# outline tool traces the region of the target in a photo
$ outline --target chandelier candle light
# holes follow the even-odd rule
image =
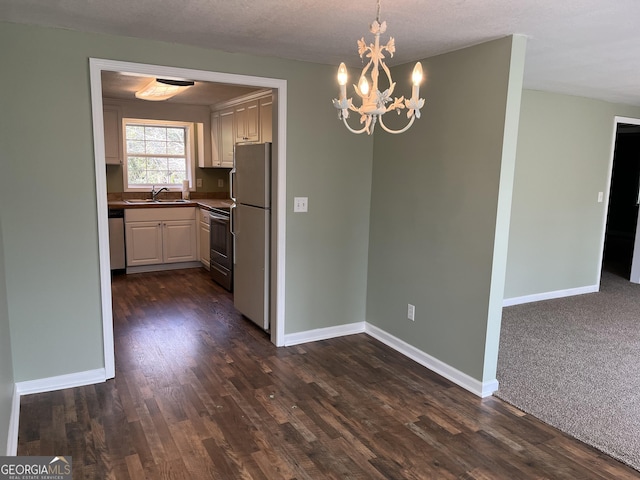
[[[405,101],[404,97],[391,99],[396,83],[392,80],[390,71],[384,61],[384,50],[392,57],[395,51],[395,42],[392,36],[386,45],[380,46],[380,35],[386,31],[386,22],[380,23],[380,0],[378,0],[376,20],[370,25],[370,31],[375,35],[375,43],[367,46],[363,38],[358,41],[358,53],[362,59],[365,54],[369,60],[363,69],[357,86],[354,85],[355,92],[361,99],[361,107],[353,106],[352,98],[347,99],[346,95],[347,71],[345,64],[341,63],[339,67],[337,76],[340,89],[340,99],[333,99],[333,104],[339,111],[338,117],[343,120],[347,129],[353,133],[360,134],[365,132],[370,135],[374,130],[377,121],[387,133],[397,134],[402,133],[409,129],[416,118],[420,118],[420,110],[424,105],[424,99],[419,98],[419,88],[423,75],[421,63],[417,62],[414,68],[412,76],[412,98]],[[392,130],[383,123],[382,115],[393,110],[400,114],[400,110],[407,108],[408,125],[399,130]],[[357,131],[348,124],[349,110],[360,114],[360,123],[365,125]],[[378,80],[380,67],[384,70],[390,87],[381,93],[378,88]],[[368,73],[371,78],[371,88],[367,79]]]

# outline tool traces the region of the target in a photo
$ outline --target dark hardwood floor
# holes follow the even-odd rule
[[[639,473],[493,397],[482,400],[363,334],[279,349],[270,344],[267,335],[234,311],[231,296],[210,281],[207,272],[198,269],[114,277],[113,285],[116,358],[116,378],[106,383],[22,397],[19,432],[19,455],[69,455],[73,457],[74,479],[270,479],[623,479],[640,478]]]

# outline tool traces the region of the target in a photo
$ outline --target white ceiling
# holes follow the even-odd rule
[[[640,106],[640,0],[382,0],[381,19],[388,22],[387,34],[395,38],[397,51],[389,65],[404,63],[451,51],[515,33],[529,36],[525,73],[525,88],[577,95]],[[355,41],[364,36],[367,42],[372,41],[367,26],[375,18],[376,4],[375,0],[114,0],[0,0],[0,20],[169,41],[228,51],[266,55],[336,65],[341,61],[353,66],[360,65]]]
[[[260,88],[197,81],[195,85],[183,91],[177,95],[161,103],[176,103],[194,105],[207,105],[211,106],[235,98],[260,90]],[[134,75],[128,73],[108,72],[102,71],[102,92],[104,98],[125,99],[136,101],[135,93],[145,87],[154,77]]]

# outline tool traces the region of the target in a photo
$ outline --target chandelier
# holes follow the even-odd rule
[[[370,26],[370,30],[374,35],[376,41],[372,44],[366,45],[363,37],[357,42],[359,55],[362,59],[365,55],[369,60],[362,70],[358,85],[354,85],[355,93],[361,98],[361,105],[357,108],[352,102],[352,98],[346,98],[347,69],[344,63],[340,64],[337,77],[340,90],[340,99],[333,99],[333,104],[339,111],[338,116],[344,123],[347,129],[353,133],[360,134],[365,132],[369,135],[373,133],[377,121],[386,132],[394,134],[402,133],[409,129],[416,118],[420,118],[420,110],[424,105],[424,99],[419,99],[419,86],[423,75],[421,63],[417,62],[413,70],[412,79],[412,95],[410,99],[391,97],[396,84],[392,79],[390,71],[384,61],[385,57],[385,50],[391,58],[395,51],[395,42],[392,36],[386,45],[380,45],[380,35],[386,31],[386,21],[380,22],[380,0],[377,0],[377,18]],[[397,130],[392,130],[385,125],[382,116],[386,113],[394,110],[399,114],[403,108],[407,109],[408,124],[404,128]],[[360,115],[361,129],[354,129],[348,124],[349,110],[355,112]],[[381,67],[386,75],[389,87],[381,93],[378,87],[378,82]],[[371,80],[370,86],[367,74]]]

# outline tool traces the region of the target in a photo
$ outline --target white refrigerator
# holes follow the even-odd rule
[[[270,273],[271,199],[271,142],[260,144],[244,144],[235,146],[234,167],[231,173],[231,196],[235,203],[232,213],[231,228],[234,240],[234,283],[233,288],[235,308],[263,329],[268,330],[270,326]]]

